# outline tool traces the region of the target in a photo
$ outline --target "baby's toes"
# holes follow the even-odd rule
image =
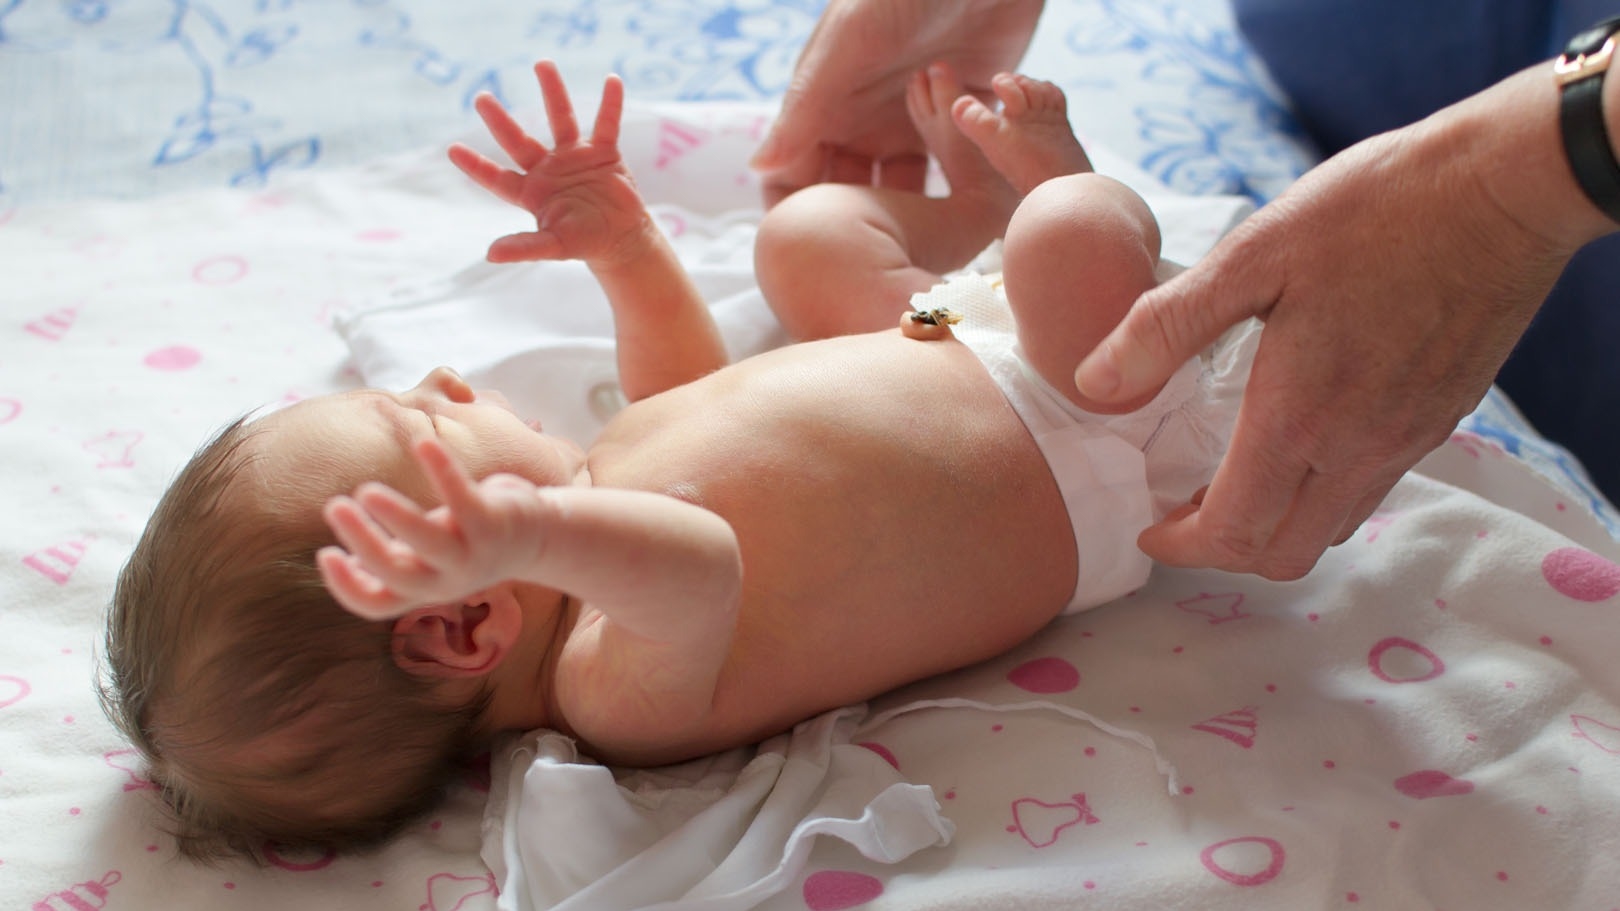
[[[1050,82],[1020,75],[1016,77],[1022,85],[1025,97],[1031,111],[1060,114],[1066,114],[1066,98],[1061,88]]]
[[[953,119],[960,132],[982,148],[996,136],[1002,122],[1002,116],[972,95],[962,95],[957,98],[951,110]]]
[[[1031,114],[1040,115],[1047,114],[1066,115],[1066,99],[1061,89],[1052,83],[1032,78],[1022,74],[1002,73],[992,79],[992,86],[1006,116],[1012,119],[1018,119]]]
[[[966,92],[951,67],[943,63],[934,63],[926,69],[926,79],[933,111],[949,111],[954,101]]]
[[[1008,117],[1016,118],[1021,116],[1029,110],[1029,102],[1024,84],[1019,76],[1009,73],[999,73],[991,79],[991,88],[1000,103],[1002,113]]]
[[[919,70],[907,81],[905,98],[908,112],[914,124],[918,124],[935,116],[937,112],[934,106],[926,70]]]

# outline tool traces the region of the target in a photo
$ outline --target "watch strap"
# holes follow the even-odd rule
[[[1555,78],[1560,88],[1560,128],[1567,158],[1578,183],[1590,200],[1616,222],[1620,222],[1620,161],[1616,160],[1605,121],[1602,101],[1604,81],[1612,62],[1619,56],[1620,17],[1614,17],[1581,32],[1573,38],[1555,63]]]

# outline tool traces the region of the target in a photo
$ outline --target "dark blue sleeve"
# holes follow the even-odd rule
[[[1232,0],[1237,24],[1295,105],[1297,115],[1324,154],[1332,154],[1362,138],[1411,123],[1549,55],[1556,5],[1545,0]]]
[[[1620,14],[1620,0],[1231,0],[1239,27],[1294,105],[1298,119],[1326,155],[1366,137],[1408,124],[1559,52],[1569,36],[1606,17]],[[1572,451],[1611,501],[1620,502],[1620,235],[1612,235],[1586,247],[1572,261],[1496,380],[1540,433]]]

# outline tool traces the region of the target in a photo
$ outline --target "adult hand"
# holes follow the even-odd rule
[[[829,0],[797,63],[779,115],[751,163],[762,174],[767,207],[799,188],[823,181],[880,185],[921,192],[928,161],[924,144],[912,124],[905,107],[905,86],[912,75],[931,62],[942,61],[952,66],[968,91],[988,101],[991,76],[1015,68],[1028,46],[1042,8],[1043,0]]]
[[[1372,138],[1328,160],[1240,226],[1191,269],[1140,298],[1120,326],[1079,366],[1075,380],[1084,395],[1107,402],[1127,399],[1149,390],[1234,323],[1253,315],[1267,321],[1229,451],[1204,494],[1140,536],[1142,550],[1168,565],[1220,567],[1285,580],[1305,575],[1329,546],[1343,541],[1368,517],[1404,472],[1449,436],[1458,420],[1477,404],[1575,248],[1613,227],[1579,193],[1561,156],[1551,75],[1540,66],[1408,128]]]

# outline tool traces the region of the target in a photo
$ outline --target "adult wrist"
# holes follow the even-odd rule
[[[1606,214],[1615,227],[1620,227],[1620,159],[1616,146],[1620,121],[1616,96],[1620,74],[1610,77],[1610,70],[1620,70],[1620,17],[1612,17],[1576,34],[1553,64],[1553,76],[1559,92],[1559,120],[1562,145],[1570,171],[1588,201]]]

